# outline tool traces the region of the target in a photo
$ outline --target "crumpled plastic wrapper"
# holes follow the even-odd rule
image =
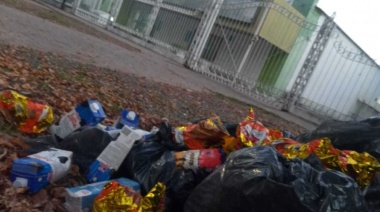
[[[202,150],[192,150],[176,152],[173,152],[176,163],[176,168],[178,169],[193,170],[195,173],[199,170],[203,170],[207,172],[211,172],[213,171],[223,164],[225,160],[225,154],[222,150],[218,149],[204,149]]]
[[[252,108],[249,109],[249,114],[248,115],[244,120],[244,121],[248,121],[256,119],[255,118],[255,116],[254,109]]]
[[[150,191],[142,200],[139,205],[138,211],[141,212],[153,211],[156,212],[164,212],[165,210],[165,195],[166,187],[165,185],[161,183],[157,183]]]
[[[255,116],[253,108],[250,108],[248,116],[244,120],[244,121],[239,124],[236,131],[236,138],[232,136],[225,136],[224,139],[223,150],[228,156],[232,152],[246,147],[250,147],[263,144],[268,143],[272,140],[282,138],[283,136],[282,132],[279,130],[266,129],[261,122],[255,120]]]
[[[284,135],[282,131],[277,129],[269,129],[268,128],[269,132],[268,136],[270,141],[276,140],[284,138]]]
[[[358,183],[358,184],[362,186],[366,186],[370,184],[376,174],[376,172],[380,171],[380,165],[378,161],[373,157],[369,154],[365,152],[363,153],[359,153],[354,151],[350,151],[344,150],[346,151],[342,151],[346,154],[347,160],[347,167],[349,173],[351,169],[355,171],[354,176],[356,177],[354,178]]]
[[[258,121],[250,120],[240,123],[237,129],[237,136],[240,140],[244,147],[251,147],[253,146],[260,145],[264,142],[266,142],[270,141],[269,133],[270,133],[268,129],[267,128],[263,126],[263,124]]]
[[[304,159],[308,157],[309,155],[314,154],[320,159],[326,168],[340,171],[350,176],[362,187],[368,186],[377,172],[380,171],[380,163],[373,157],[367,153],[360,153],[353,151],[335,149],[329,138],[323,138],[321,139],[317,139],[308,143],[304,144],[299,143],[290,139],[283,139],[274,141],[267,144],[275,147],[277,151],[284,155],[288,159],[299,158]]]
[[[229,134],[227,130],[222,123],[220,117],[216,116],[199,122],[199,123],[186,126],[178,127],[174,130],[175,136],[175,141],[179,144],[184,145],[190,149],[201,149],[218,147],[222,146],[222,142],[225,136],[228,136]]]
[[[6,118],[9,121],[16,124],[20,131],[27,133],[40,133],[44,131],[52,124],[54,120],[54,116],[51,107],[40,103],[35,102],[28,98],[14,91],[7,90],[0,92],[0,111]]]
[[[234,151],[236,151],[245,147],[241,141],[239,141],[241,140],[230,135],[226,136],[223,138],[224,142],[222,148],[226,155],[228,155]]]
[[[163,212],[165,209],[164,204],[166,186],[161,183],[157,183],[145,197],[143,197],[138,193],[132,189],[128,187],[120,185],[117,181],[111,181],[105,185],[103,190],[97,197],[94,202],[93,209],[94,212],[111,212],[120,211],[137,212]]]

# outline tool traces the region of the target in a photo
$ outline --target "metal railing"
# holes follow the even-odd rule
[[[133,37],[158,46],[183,57],[186,66],[215,80],[250,96],[254,99],[276,108],[286,110],[298,108],[309,111],[323,118],[331,118],[341,120],[357,120],[380,112],[380,105],[374,100],[380,97],[380,67],[336,26],[333,17],[316,16],[312,15],[305,17],[290,5],[281,0],[267,1],[263,0],[243,1],[231,4],[229,0],[98,0],[72,0],[71,4],[75,15],[101,26],[124,37]],[[60,0],[45,0],[53,5],[63,1]]]
[[[107,26],[110,20],[109,18],[103,17],[98,14],[93,12],[89,12],[85,10],[78,8],[75,11],[75,15],[82,18],[83,19],[91,22],[99,26],[105,27],[106,26]]]

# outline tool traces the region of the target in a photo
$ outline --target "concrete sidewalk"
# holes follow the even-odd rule
[[[189,89],[208,92],[209,91],[216,92],[263,109],[291,122],[310,130],[314,129],[316,125],[304,119],[300,118],[288,113],[276,110],[261,103],[253,101],[248,95],[242,94],[221,83],[212,80],[200,74],[186,68],[180,63],[172,59],[163,56],[144,47],[122,38],[102,28],[62,10],[38,1],[40,6],[74,19],[106,34],[140,51],[132,51],[114,44],[80,32],[53,23],[45,20],[2,5],[0,5],[0,23],[2,26],[0,29],[0,42],[31,47],[39,50],[59,53],[84,63],[90,63],[99,66],[131,73],[157,81]]]

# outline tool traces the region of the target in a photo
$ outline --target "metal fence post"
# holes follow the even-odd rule
[[[79,6],[80,6],[81,0],[75,0],[73,3],[72,11],[71,11],[74,15],[76,11]]]
[[[264,11],[261,17],[257,27],[255,30],[251,40],[247,49],[241,61],[231,84],[234,85],[236,81],[236,80],[239,76],[240,72],[241,72],[244,65],[245,64],[249,54],[251,52],[253,45],[257,42],[258,38],[258,36],[266,18],[269,11],[270,10],[266,7],[264,7]]]
[[[156,0],[154,5],[153,6],[152,10],[148,18],[148,23],[145,29],[144,37],[147,41],[150,35],[154,25],[157,17],[163,0]]]
[[[187,54],[186,59],[185,65],[190,68],[194,68],[196,64],[201,57],[203,51],[205,47],[207,41],[210,35],[213,28],[215,22],[219,14],[222,5],[224,1],[225,0],[211,0],[209,4],[209,5],[206,6],[204,11],[199,25],[197,29],[191,45]]]
[[[113,0],[111,3],[110,9],[108,11],[109,15],[106,26],[104,27],[107,29],[109,29],[109,27],[113,27],[113,24],[115,20],[118,15],[121,5],[122,1],[118,0]]]
[[[288,112],[292,105],[296,104],[300,98],[318,62],[324,50],[326,45],[330,38],[330,36],[335,25],[334,19],[335,13],[332,17],[326,18],[318,33],[317,37],[314,42],[298,75],[290,91],[287,96],[284,104],[282,110]]]
[[[115,5],[113,9],[112,7],[111,13],[110,15],[114,18],[113,22],[115,22],[119,14],[123,1],[124,0],[116,0],[117,3],[115,4],[116,6]]]

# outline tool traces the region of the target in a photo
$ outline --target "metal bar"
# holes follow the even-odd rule
[[[153,27],[155,23],[160,9],[160,5],[162,4],[162,0],[158,0],[151,6],[153,7],[149,16],[148,17],[148,22],[147,26],[145,30],[145,39],[147,39],[150,35],[152,31]]]
[[[76,14],[75,13],[78,8],[79,8],[81,1],[82,0],[75,0],[75,2],[73,4],[72,13]]]
[[[223,26],[224,25],[220,24],[221,27],[220,27],[223,37],[224,40],[229,54],[231,58],[234,68],[236,68],[236,64],[235,59],[233,56],[233,54],[231,48],[227,39],[226,38],[226,34],[223,28]]]
[[[240,63],[233,80],[231,85],[235,84],[236,80],[240,73],[244,65],[251,50],[255,42],[257,41],[258,37],[257,37],[263,25],[268,13],[268,8],[264,8],[264,11],[262,16],[254,33],[247,49]]]
[[[196,34],[196,36],[193,40],[193,42],[189,50],[187,57],[186,65],[192,68],[193,68],[200,58],[205,46],[210,34],[213,27],[212,27],[215,23],[216,19],[218,16],[221,6],[220,4],[225,0],[212,0],[211,2],[210,0],[210,5],[207,5],[204,12],[200,23],[195,34]]]
[[[152,0],[135,0],[135,1],[154,6],[156,5],[157,6],[168,10],[173,11],[187,15],[191,16],[195,16],[199,15],[199,11],[195,11],[188,9],[183,9],[185,8],[175,6],[168,4],[163,3],[162,0],[160,0],[160,2]]]
[[[326,18],[316,40],[315,40],[313,45],[314,47],[308,54],[306,61],[297,77],[295,82],[287,98],[287,103],[284,105],[283,110],[288,111],[292,104],[295,104],[298,100],[298,99],[302,94],[306,85],[309,80],[311,75],[315,68],[315,67],[319,60],[327,42],[331,33],[332,29],[335,25],[334,21],[332,16],[331,18]]]

